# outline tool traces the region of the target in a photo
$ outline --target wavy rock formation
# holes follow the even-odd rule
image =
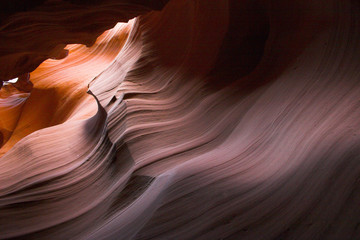
[[[25,73],[33,71],[40,63],[49,58],[58,58],[65,55],[64,48],[67,44],[80,43],[89,46],[93,45],[97,37],[103,33],[107,29],[114,27],[117,22],[125,22],[139,15],[155,9],[161,9],[168,0],[67,0],[8,0],[0,2],[0,82],[9,80]]]
[[[0,93],[0,128],[2,145],[0,163],[0,239],[293,239],[360,239],[360,41],[360,2],[355,0],[300,1],[268,0],[179,0],[142,2],[129,1],[34,1],[35,6],[23,5],[27,12],[10,12],[0,30],[1,41],[9,43],[7,50],[0,49],[1,76],[5,80],[21,75],[19,84],[5,84]],[[46,23],[46,34],[34,35],[39,24],[30,28],[34,22]],[[100,33],[118,21],[126,21],[135,16],[139,17],[107,31],[95,40]],[[25,63],[17,64],[21,56],[29,56],[28,48],[33,50]],[[22,36],[18,43],[6,40],[7,36]],[[57,10],[52,16],[44,11],[55,6]],[[81,35],[94,26],[97,30],[88,35]],[[84,45],[65,45],[70,43],[88,44]]]
[[[13,128],[6,128],[10,134],[9,138],[4,139],[3,145],[0,151],[0,157],[6,152],[17,142],[29,134],[43,128],[57,125],[66,121],[72,121],[90,117],[95,113],[97,109],[94,98],[86,93],[88,88],[88,84],[91,80],[108,67],[118,54],[126,40],[130,30],[131,22],[128,25],[118,24],[110,31],[106,32],[98,38],[95,44],[90,48],[80,45],[68,45],[65,49],[69,52],[69,56],[61,60],[48,60],[39,66],[35,71],[31,73],[31,81],[33,84],[33,88],[25,104],[22,108],[21,115],[11,121]],[[11,102],[6,98],[3,100],[9,103],[4,105],[4,107],[13,111],[19,106],[18,101],[10,105]],[[7,92],[14,87],[9,84],[3,93]],[[11,94],[7,94],[11,98],[15,97]],[[12,117],[15,114],[5,114]]]

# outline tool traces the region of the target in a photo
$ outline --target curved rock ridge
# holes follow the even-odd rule
[[[147,13],[126,24],[104,33],[90,49],[77,45],[68,46],[69,55],[61,60],[47,60],[32,73],[30,79],[34,84],[31,93],[19,93],[18,89],[9,90],[3,103],[13,133],[10,138],[17,135],[17,142],[4,151],[0,163],[0,238],[15,239],[250,239],[360,239],[360,71],[360,26],[360,1],[346,0],[315,1],[251,0],[172,0],[160,11]],[[47,103],[55,93],[35,93],[39,88],[46,92],[52,88],[65,103]],[[44,119],[32,112],[38,105],[45,109],[54,109]],[[21,121],[32,130],[26,134],[18,127]],[[15,125],[13,118],[20,119]],[[90,95],[84,95],[87,88]]]
[[[114,27],[117,22],[125,22],[141,14],[154,10],[158,10],[162,8],[168,0],[99,0],[95,1],[81,0],[10,0],[0,2],[0,83],[14,78],[26,73],[32,72],[41,63],[49,58],[57,58],[64,55],[64,47],[68,44],[83,44],[90,46],[95,43],[96,38],[106,30]]]
[[[47,60],[31,73],[31,80],[33,87],[30,94],[28,92],[26,102],[22,101],[24,94],[20,95],[20,99],[11,93],[5,94],[15,87],[10,85],[5,87],[0,92],[5,98],[0,106],[0,111],[5,111],[1,122],[0,129],[4,136],[2,147],[0,150],[0,156],[7,152],[14,144],[29,134],[40,129],[63,123],[67,121],[73,121],[90,117],[96,112],[96,105],[94,99],[86,93],[89,81],[107,68],[115,58],[121,49],[126,40],[132,25],[133,19],[127,24],[119,23],[111,30],[107,31],[99,37],[95,43],[91,48],[81,45],[67,45],[65,49],[69,52],[69,56],[61,60]],[[13,105],[10,99],[15,99]],[[13,111],[12,115],[9,111]],[[14,111],[18,111],[16,115]]]

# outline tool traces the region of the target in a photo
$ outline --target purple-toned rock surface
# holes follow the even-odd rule
[[[129,0],[89,1],[8,1],[0,19],[0,80],[4,81],[0,95],[0,239],[137,239],[205,240],[226,239],[268,240],[273,239],[360,239],[360,2],[355,0],[210,0],[133,1]],[[18,76],[18,83],[5,82]]]

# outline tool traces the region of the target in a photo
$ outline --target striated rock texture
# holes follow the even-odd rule
[[[0,239],[171,239],[360,239],[360,2],[355,0],[294,0],[211,0],[129,1],[33,1],[33,5],[22,0],[23,10],[8,4],[9,13],[1,18],[0,39],[0,70],[3,81],[19,76],[20,83],[4,85],[0,93],[0,141]],[[102,33],[118,21],[126,21],[135,16],[139,17]],[[47,9],[57,9],[51,15]]]
[[[154,9],[161,9],[168,0],[5,0],[0,2],[0,82],[14,78],[22,74],[33,71],[40,63],[49,58],[58,58],[64,55],[64,48],[66,44],[79,43],[89,46],[93,45],[97,37],[106,30],[113,27],[118,22],[126,22],[130,19]]]

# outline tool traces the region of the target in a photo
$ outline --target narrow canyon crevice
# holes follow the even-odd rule
[[[150,1],[138,0],[45,0],[33,1],[18,0],[0,2],[0,239],[205,239],[360,239],[360,120],[360,2],[356,0],[287,1],[283,0],[154,0]],[[16,84],[8,81],[18,77]]]

